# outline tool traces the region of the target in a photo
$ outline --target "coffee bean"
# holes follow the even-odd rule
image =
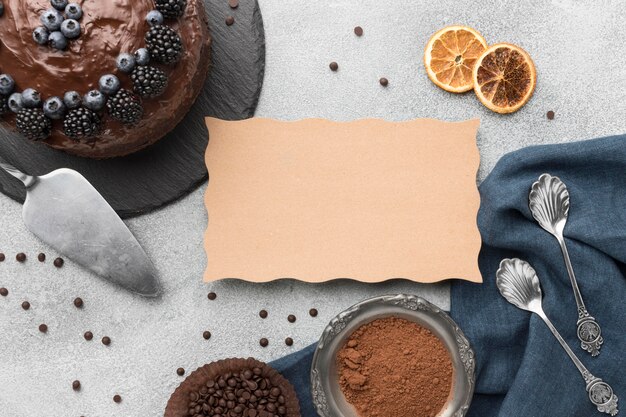
[[[549,111],[548,111],[546,115],[548,120],[553,120],[555,117],[555,112],[551,110]]]
[[[55,259],[53,263],[55,267],[60,268],[64,265],[64,260],[61,258],[59,257]]]
[[[354,28],[354,31],[355,35],[359,37],[363,35],[363,31],[362,27],[358,26]]]
[[[387,87],[389,82],[388,81],[387,79],[383,77],[384,78],[380,78],[379,82],[381,86],[386,87]]]
[[[106,346],[109,346],[111,344],[111,340],[110,337],[106,336],[105,335],[102,339],[102,343]]]
[[[259,316],[263,319],[267,318],[268,316],[268,312],[266,310],[262,310],[259,312]]]
[[[178,368],[176,372],[179,376],[183,376],[185,373],[185,372],[184,368],[180,367],[181,368]]]
[[[113,401],[116,403],[120,403],[122,400],[121,396],[117,394],[113,396]]]
[[[85,340],[90,341],[93,339],[93,333],[90,331],[86,331],[84,334],[84,336]]]
[[[48,326],[45,324],[40,324],[38,328],[39,328],[39,331],[43,333],[47,333],[48,329]]]
[[[9,290],[3,287],[1,288],[0,289],[0,295],[5,297],[7,296],[9,292],[7,291]]]
[[[228,16],[225,20],[226,25],[230,26],[234,24],[235,20],[233,16]]]
[[[39,262],[44,262],[46,258],[46,255],[44,253],[40,253],[39,252],[38,257]]]
[[[74,391],[76,391],[80,390],[81,386],[81,384],[79,380],[75,380],[74,382],[73,380],[72,387]]]
[[[237,0],[229,0],[229,4],[230,8],[234,9],[238,8],[239,4],[239,1]]]
[[[75,307],[78,308],[82,308],[84,304],[83,300],[80,297],[76,297],[73,302]]]
[[[329,64],[329,68],[333,71],[337,71],[339,67],[337,63],[338,62],[332,62]]]
[[[0,262],[4,262],[5,258],[5,254],[4,253],[0,253]]]
[[[209,292],[207,296],[208,299],[212,301],[216,299],[217,298],[217,294],[214,292]]]
[[[295,323],[296,319],[296,316],[292,314],[287,317],[289,318],[287,318],[290,323]]]
[[[25,262],[27,257],[25,253],[24,253],[21,252],[16,255],[16,260],[21,263]]]
[[[203,337],[204,339],[209,340],[211,337],[211,332],[209,331],[204,331],[203,333]]]
[[[269,344],[269,342],[267,338],[261,338],[259,342],[261,347],[267,347]]]
[[[30,304],[28,301],[24,301],[21,305],[24,310],[29,310],[31,305]]]
[[[313,308],[309,310],[309,313],[311,317],[317,317],[318,313],[318,310],[314,308]]]
[[[292,338],[291,337],[287,337],[285,340],[285,344],[288,346],[292,346],[294,342]]]

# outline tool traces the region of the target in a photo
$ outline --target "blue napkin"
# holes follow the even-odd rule
[[[537,272],[542,286],[544,309],[566,341],[591,372],[611,385],[626,409],[626,135],[566,144],[531,147],[505,155],[480,187],[481,201],[478,223],[483,242],[479,263],[484,282],[480,285],[455,280],[451,288],[451,314],[469,338],[476,353],[476,392],[468,417],[534,417],[553,416],[584,417],[605,415],[598,412],[588,399],[583,378],[543,322],[536,316],[515,308],[501,297],[495,284],[495,273],[502,258],[518,257],[531,263]],[[557,241],[535,223],[528,207],[528,195],[531,184],[546,172],[561,178],[568,187],[571,203],[565,236],[579,286],[588,309],[601,326],[605,342],[598,357],[592,357],[581,349],[576,334],[577,310],[571,286]],[[272,364],[295,384],[299,394],[304,417],[316,417],[309,393],[308,375],[314,347],[309,348],[277,361]]]

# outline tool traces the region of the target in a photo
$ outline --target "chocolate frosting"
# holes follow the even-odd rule
[[[123,52],[131,53],[145,45],[144,36],[149,27],[145,20],[146,13],[155,8],[153,0],[76,0],[83,8],[84,15],[80,21],[82,32],[80,38],[70,41],[66,51],[58,51],[46,46],[37,45],[32,38],[32,31],[40,25],[40,15],[51,7],[48,0],[4,0],[5,14],[0,19],[0,73],[8,73],[15,79],[18,92],[30,87],[40,91],[44,100],[53,96],[63,96],[64,92],[74,90],[82,94],[97,87],[100,76],[111,73],[119,76],[123,88],[133,90],[130,75],[122,73],[116,68],[116,57]],[[165,23],[179,32],[185,49],[178,63],[170,66],[154,65],[163,69],[169,77],[169,85],[161,97],[142,99],[145,114],[139,123],[131,127],[127,127],[103,114],[103,131],[99,136],[88,141],[75,141],[65,136],[62,131],[62,121],[54,121],[52,135],[43,142],[52,147],[83,156],[101,158],[125,155],[146,147],[162,137],[179,123],[194,102],[206,78],[210,60],[210,39],[207,21],[202,0],[189,0],[185,15],[175,20],[167,19]],[[15,127],[14,116],[6,115],[1,117],[3,123],[9,123]]]

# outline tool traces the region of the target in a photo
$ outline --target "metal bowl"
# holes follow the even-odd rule
[[[457,324],[444,311],[418,296],[401,294],[377,297],[359,303],[341,313],[331,321],[322,334],[314,355],[310,377],[312,395],[319,417],[358,417],[356,410],[346,400],[340,388],[336,359],[336,354],[343,346],[351,334],[361,326],[376,319],[392,316],[410,320],[427,328],[440,338],[449,351],[454,369],[454,383],[452,396],[437,417],[461,417],[465,416],[472,398],[475,382],[475,365],[474,354],[467,339]]]

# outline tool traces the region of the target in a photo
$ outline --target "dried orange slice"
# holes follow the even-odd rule
[[[528,53],[519,47],[510,44],[500,43],[489,47],[479,58],[474,68],[473,75],[475,93],[481,102],[492,111],[500,113],[511,113],[516,111],[528,102],[534,91],[536,83],[536,72],[534,64]]]
[[[487,48],[487,44],[484,38],[474,29],[463,26],[449,26],[438,31],[432,36],[426,46],[424,54],[424,62],[428,76],[437,86],[449,92],[460,93],[471,90],[474,83],[472,73],[476,60]]]

